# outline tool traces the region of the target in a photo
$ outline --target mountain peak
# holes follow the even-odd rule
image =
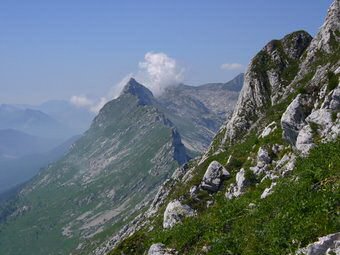
[[[333,49],[332,48],[333,45],[339,43],[340,39],[339,32],[340,34],[340,0],[334,0],[334,1],[328,10],[328,12],[325,21],[316,37],[313,40],[310,49],[309,48],[310,55],[315,53],[316,51],[320,50],[324,51],[328,53],[331,53]]]
[[[130,94],[138,98],[140,104],[145,105],[149,105],[152,103],[153,99],[153,95],[151,91],[147,88],[138,82],[133,78],[130,78],[130,79],[125,86],[121,94],[122,95],[126,94]]]
[[[226,130],[223,144],[229,142],[231,143],[239,137],[241,133],[250,128],[255,120],[257,120],[266,110],[268,106],[275,105],[283,96],[293,77],[287,77],[286,73],[292,69],[299,60],[310,44],[312,38],[306,31],[297,31],[287,35],[282,39],[270,41],[252,60],[245,75],[244,82],[239,98],[231,118],[226,125]]]

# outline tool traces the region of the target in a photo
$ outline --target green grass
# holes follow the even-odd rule
[[[340,159],[340,143],[338,142],[323,144],[312,150],[308,158],[299,159],[293,176],[279,180],[274,193],[265,199],[259,199],[260,195],[268,183],[263,183],[257,186],[252,186],[246,194],[239,198],[230,201],[226,200],[223,193],[217,193],[214,206],[200,213],[198,217],[188,218],[181,224],[177,225],[171,230],[162,230],[160,226],[156,227],[154,231],[148,232],[143,229],[119,245],[111,254],[142,254],[152,243],[161,242],[172,248],[176,248],[180,254],[197,254],[205,244],[212,248],[209,254],[215,255],[228,254],[241,254],[248,255],[259,254],[278,255],[291,253],[313,241],[319,236],[326,235],[338,231],[340,227],[339,219],[337,215],[339,211]],[[248,203],[255,203],[257,207],[250,209]]]

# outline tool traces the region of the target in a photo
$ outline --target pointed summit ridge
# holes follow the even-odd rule
[[[151,105],[154,99],[152,92],[147,88],[141,84],[137,82],[134,78],[130,78],[130,79],[123,89],[121,95],[128,94],[130,94],[138,98],[140,104],[143,105]]]

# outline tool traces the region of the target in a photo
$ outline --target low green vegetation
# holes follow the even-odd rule
[[[339,78],[338,76],[340,75],[336,75],[332,72],[328,72],[328,84],[327,88],[329,92],[330,91],[334,89],[338,86],[339,82]]]
[[[0,205],[0,254],[15,254],[19,255],[34,254],[67,254],[76,249],[80,242],[84,248],[93,248],[107,238],[115,233],[136,216],[140,211],[135,212],[133,208],[148,196],[152,197],[161,183],[175,170],[178,164],[172,157],[171,148],[167,145],[172,143],[172,132],[171,127],[165,126],[161,121],[157,121],[161,116],[155,108],[151,106],[139,107],[135,98],[126,94],[126,97],[110,102],[96,119],[93,125],[66,156],[43,171],[30,182],[15,200],[8,202],[3,209]],[[97,234],[92,244],[89,240],[93,233]],[[86,253],[79,250],[80,255]],[[98,175],[96,171],[102,171]]]
[[[257,186],[250,187],[251,191],[239,198],[228,201],[224,196],[224,192],[219,192],[215,197],[215,204],[210,208],[202,212],[196,217],[185,219],[183,223],[175,226],[172,230],[163,230],[158,224],[153,231],[149,232],[143,229],[120,244],[111,254],[142,254],[153,243],[162,242],[168,247],[175,248],[181,254],[198,254],[204,245],[212,248],[208,254],[226,254],[289,254],[315,240],[318,236],[326,235],[339,230],[340,224],[337,214],[339,210],[340,160],[340,143],[338,142],[323,144],[312,150],[308,158],[302,158],[298,160],[296,168],[290,177],[279,180],[274,193],[265,199],[260,199],[260,194],[269,184],[264,182]],[[253,207],[249,207],[250,202],[256,205]],[[156,221],[159,225],[162,221]]]

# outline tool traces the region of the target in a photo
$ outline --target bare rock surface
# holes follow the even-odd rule
[[[173,249],[166,248],[164,244],[161,243],[157,243],[152,245],[151,246],[148,251],[148,255],[174,255],[179,254]]]
[[[176,200],[174,200],[169,203],[166,208],[164,214],[163,224],[163,228],[167,229],[171,228],[178,223],[179,223],[186,217],[190,217],[195,215],[195,213],[193,209],[192,209],[187,205],[182,205],[180,201]]]
[[[229,177],[230,175],[228,171],[218,162],[216,161],[212,161],[214,162],[211,162],[206,171],[203,177],[203,179],[201,185],[202,189],[208,190],[209,191],[216,192],[218,191],[223,180]]]
[[[306,247],[298,250],[295,255],[329,255],[333,254],[338,255],[340,254],[340,233],[338,232],[339,233],[332,234],[318,238],[319,240],[315,242],[310,244]]]

